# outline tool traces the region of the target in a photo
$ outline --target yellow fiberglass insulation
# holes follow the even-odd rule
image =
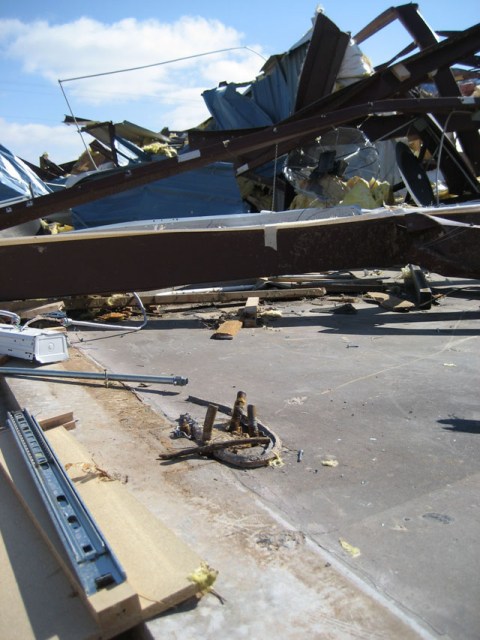
[[[390,184],[385,181],[381,182],[373,179],[369,182],[357,176],[350,178],[346,183],[341,181],[337,176],[323,176],[319,182],[323,192],[323,197],[317,197],[313,194],[300,193],[296,195],[291,204],[289,209],[314,208],[326,208],[341,205],[351,206],[356,205],[364,209],[373,209],[387,205],[392,204],[392,193]]]
[[[386,182],[379,182],[373,179],[370,183],[359,177],[354,177],[347,181],[347,192],[342,202],[343,205],[357,205],[364,209],[373,209],[382,206],[390,201],[390,185]]]

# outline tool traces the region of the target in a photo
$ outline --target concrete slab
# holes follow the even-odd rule
[[[134,408],[118,383],[106,389],[97,383],[9,380],[11,391],[33,412],[46,416],[72,409],[79,419],[75,433],[103,467],[128,477],[128,487],[220,572],[217,588],[225,603],[210,595],[197,606],[148,622],[148,632],[154,637],[263,637],[280,624],[282,637],[386,637],[477,638],[480,625],[478,577],[480,562],[475,543],[480,532],[479,499],[480,410],[478,404],[479,336],[479,298],[469,285],[460,294],[452,292],[428,311],[398,314],[364,302],[354,305],[357,314],[335,314],[321,301],[274,303],[283,315],[262,328],[242,329],[231,341],[212,340],[207,320],[220,310],[182,309],[151,320],[141,332],[70,331],[72,355],[68,368],[90,366],[80,353],[110,371],[189,377],[188,387],[137,387]],[[239,389],[257,409],[258,417],[283,439],[283,467],[239,471],[212,460],[191,460],[159,464],[156,452],[179,444],[171,441],[172,422],[187,411],[201,423],[206,413],[191,397],[231,406]],[[463,283],[445,282],[445,292]],[[335,459],[337,467],[324,464]]]

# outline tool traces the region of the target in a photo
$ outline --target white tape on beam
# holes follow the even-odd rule
[[[270,247],[276,251],[277,251],[277,231],[278,227],[275,225],[265,225],[264,230],[264,242],[266,247]]]
[[[193,151],[178,155],[177,158],[179,163],[182,162],[188,161],[193,159],[201,157],[201,155],[200,150],[193,150]]]

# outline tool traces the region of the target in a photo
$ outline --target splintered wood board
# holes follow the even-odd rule
[[[415,308],[415,304],[408,300],[403,299],[388,293],[371,291],[368,291],[367,296],[370,299],[376,302],[381,306],[389,310],[403,312],[407,312]]]
[[[106,479],[96,471],[95,463],[75,438],[62,427],[49,429],[47,436],[57,456],[67,469],[79,493],[127,574],[127,581],[110,589],[104,589],[89,597],[83,595],[87,609],[105,637],[114,635],[187,599],[198,592],[198,586],[187,577],[200,567],[202,559],[137,501],[131,493],[119,481]],[[45,542],[71,583],[75,583],[67,558],[51,541],[56,539],[56,534],[33,486],[26,467],[9,430],[0,432],[0,463],[5,469],[11,485],[31,520],[44,537]],[[2,508],[0,519],[7,517]]]
[[[238,332],[242,327],[242,321],[238,320],[227,320],[220,325],[216,331],[212,334],[212,338],[217,339],[226,339],[231,340]]]

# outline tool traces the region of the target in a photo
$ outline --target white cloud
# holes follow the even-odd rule
[[[24,23],[18,20],[0,20],[0,49],[4,61],[20,67],[14,82],[27,84],[45,82],[58,88],[58,80],[133,68],[181,58],[191,58],[148,68],[62,83],[73,112],[78,116],[118,121],[126,119],[156,130],[167,126],[172,129],[184,129],[195,126],[209,116],[201,94],[204,90],[214,87],[222,81],[244,82],[254,78],[263,64],[261,46],[248,45],[251,50],[245,48],[242,34],[218,21],[196,16],[185,16],[172,23],[163,23],[155,19],[141,21],[131,18],[107,24],[86,17],[64,24],[50,24],[46,21]],[[34,161],[46,150],[56,163],[71,160],[84,150],[81,141],[75,130],[64,125],[18,124],[3,120],[1,143],[18,155]],[[35,102],[33,98],[27,117],[35,121]],[[16,117],[25,122],[25,105],[21,105],[24,111]],[[228,49],[220,53],[198,56],[209,52]],[[51,119],[57,118],[58,112],[51,112]]]
[[[5,19],[0,21],[0,43],[4,43],[8,47],[9,43],[20,37],[28,29],[27,25],[16,19]]]
[[[40,156],[46,152],[55,163],[63,163],[74,159],[80,155],[84,149],[79,136],[74,129],[65,125],[51,126],[36,124],[25,124],[9,123],[0,117],[0,127],[2,134],[1,143],[17,156],[37,164]]]
[[[216,21],[198,17],[183,17],[170,25],[156,20],[139,21],[129,18],[108,25],[89,18],[82,18],[74,22],[60,25],[49,25],[45,20],[23,25],[17,21],[0,21],[0,37],[4,42],[4,55],[19,62],[26,73],[37,75],[52,82],[83,76],[139,67],[215,51],[242,47],[242,34]],[[68,83],[69,93],[88,105],[108,104],[111,99],[137,100],[144,96],[158,95],[161,101],[162,94],[183,86],[197,86],[206,88],[226,79],[233,81],[247,81],[256,75],[262,63],[261,58],[244,48],[208,56],[196,57],[142,70],[122,73]]]

